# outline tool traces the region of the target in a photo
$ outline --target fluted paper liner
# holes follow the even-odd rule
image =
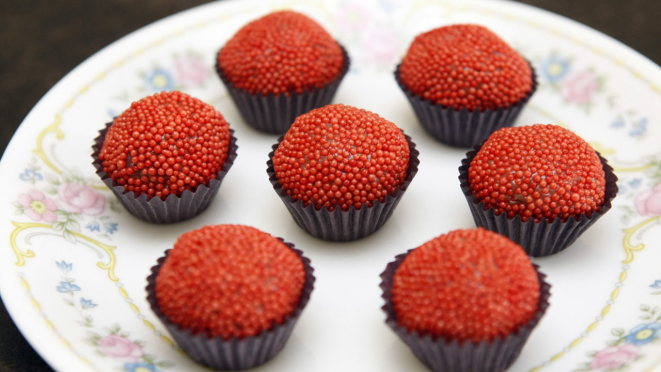
[[[468,203],[476,225],[503,235],[522,246],[528,255],[535,257],[542,257],[557,253],[567,248],[583,233],[600,218],[612,208],[612,201],[618,193],[617,178],[607,160],[597,153],[605,173],[605,202],[599,211],[593,212],[590,216],[583,214],[577,219],[573,217],[564,222],[559,218],[555,218],[550,224],[545,219],[537,223],[533,219],[523,222],[518,214],[513,218],[509,219],[505,213],[496,216],[494,208],[487,209],[484,202],[479,202],[470,189],[468,177],[468,170],[473,159],[484,143],[473,147],[462,161],[462,165],[459,169],[459,177],[461,189]]]
[[[231,136],[228,151],[228,157],[218,173],[216,179],[211,180],[208,185],[199,185],[195,191],[186,190],[179,196],[172,194],[168,195],[165,201],[158,197],[148,198],[145,193],[136,198],[133,192],[126,192],[125,188],[114,181],[103,171],[102,161],[98,157],[107,133],[113,122],[109,122],[105,128],[99,131],[99,135],[94,141],[92,158],[96,173],[106,185],[115,195],[127,211],[138,218],[151,223],[164,224],[177,222],[192,218],[206,210],[217,193],[224,177],[232,166],[237,154],[238,147],[234,135],[234,131],[230,129]]]
[[[405,258],[413,249],[406,253],[396,256],[395,261],[389,263],[381,275],[382,281],[380,286],[383,291],[382,298],[386,301],[382,309],[387,314],[386,322],[410,349],[418,359],[434,372],[502,372],[511,366],[518,357],[530,334],[545,313],[549,305],[548,300],[550,296],[550,285],[544,281],[545,275],[539,272],[537,265],[533,265],[537,273],[540,286],[540,295],[537,311],[531,320],[506,336],[497,338],[490,342],[484,341],[477,343],[470,341],[461,343],[456,340],[451,340],[411,331],[398,324],[391,291],[395,272]]]
[[[331,82],[320,88],[315,88],[309,91],[305,90],[300,94],[292,93],[289,97],[283,94],[275,95],[271,93],[264,95],[259,93],[253,94],[240,88],[236,88],[219,66],[218,57],[220,50],[216,56],[216,72],[225,86],[244,120],[251,126],[260,131],[272,134],[285,134],[297,117],[314,109],[328,105],[331,101],[349,68],[350,59],[345,49],[340,45],[343,57],[343,64],[337,77]]]
[[[276,150],[285,136],[280,137],[269,155],[269,159],[267,163],[267,173],[274,189],[285,205],[298,225],[308,233],[320,239],[331,241],[348,241],[360,239],[373,233],[383,226],[390,217],[416,174],[420,163],[418,158],[419,152],[409,136],[405,135],[410,151],[410,157],[405,182],[392,194],[388,194],[384,203],[376,200],[372,207],[363,206],[359,210],[352,206],[347,211],[337,208],[330,213],[325,205],[317,211],[312,203],[305,207],[301,200],[296,201],[283,189],[276,176],[272,160]]]
[[[414,95],[402,82],[400,76],[400,65],[398,65],[394,74],[398,85],[405,94],[423,128],[436,139],[451,146],[467,148],[480,143],[500,128],[512,126],[527,102],[537,89],[537,77],[535,71],[531,65],[533,83],[530,92],[518,102],[506,108],[500,108],[496,110],[489,109],[484,111],[477,110],[469,111],[464,108],[460,110],[439,104],[433,104],[430,100]]]
[[[310,265],[310,261],[307,257],[303,256],[303,252],[295,248],[293,244],[285,242],[280,238],[303,262],[305,274],[305,283],[301,293],[298,305],[294,311],[285,317],[284,324],[273,324],[272,329],[263,331],[259,334],[241,339],[233,337],[227,341],[220,336],[211,338],[204,334],[194,335],[191,331],[171,322],[161,310],[158,305],[155,293],[155,281],[161,267],[167,258],[170,250],[165,251],[165,256],[158,259],[157,265],[151,268],[152,273],[147,279],[147,299],[152,309],[174,338],[181,349],[191,358],[198,363],[217,370],[243,370],[253,368],[265,363],[277,355],[285,346],[297,321],[308,302],[314,287],[315,278],[313,274],[314,269]]]

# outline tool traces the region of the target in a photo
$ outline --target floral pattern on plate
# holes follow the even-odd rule
[[[597,225],[605,227],[591,235],[591,239],[609,238],[601,251],[592,251],[585,238],[561,257],[536,260],[554,285],[554,303],[511,371],[648,369],[658,363],[660,332],[658,302],[661,284],[658,274],[644,269],[657,253],[661,210],[661,155],[653,146],[660,138],[658,113],[648,108],[659,106],[661,78],[642,68],[639,56],[613,53],[586,32],[570,33],[573,26],[536,12],[533,17],[514,4],[471,1],[404,1],[376,0],[366,3],[293,0],[258,6],[248,2],[236,5],[212,4],[187,21],[166,21],[158,37],[116,52],[112,60],[101,63],[64,96],[44,99],[61,105],[38,118],[26,120],[24,133],[17,134],[17,142],[28,133],[30,138],[20,145],[24,161],[3,165],[3,175],[12,180],[5,231],[11,246],[3,253],[1,271],[15,279],[3,281],[3,297],[22,331],[49,362],[61,369],[78,362],[96,371],[156,371],[172,366],[186,370],[198,368],[176,350],[176,345],[148,309],[144,296],[144,280],[150,267],[172,241],[159,240],[159,246],[143,246],[142,234],[172,236],[184,229],[215,221],[207,215],[183,225],[174,225],[164,230],[138,222],[125,212],[92,171],[88,148],[95,131],[121,112],[134,100],[161,90],[180,89],[196,95],[220,109],[230,119],[247,154],[273,142],[246,130],[213,71],[215,56],[224,39],[246,21],[284,5],[308,14],[322,23],[349,50],[353,66],[336,99],[361,102],[385,111],[421,142],[426,157],[440,165],[448,152],[423,136],[401,93],[392,80],[392,72],[415,34],[443,24],[471,21],[491,26],[532,61],[538,71],[540,87],[520,119],[553,122],[577,131],[610,161],[620,179],[620,191],[613,210]],[[363,345],[380,348],[378,352],[363,356],[384,370],[423,370],[384,327],[351,335]],[[403,204],[388,229],[360,244],[378,244],[366,265],[402,250],[403,237],[388,234],[405,234],[408,228],[438,234],[438,226],[425,225],[430,219],[415,220],[415,227],[408,226],[404,214],[415,217],[416,211]],[[585,288],[585,301],[571,307],[561,293],[575,285],[557,277],[565,265],[581,275],[604,275]],[[235,200],[237,189],[262,186],[263,169],[250,169],[241,175],[241,186],[224,185],[224,193],[214,214],[237,210],[226,200]],[[274,369],[303,358],[307,348],[291,345],[273,363]],[[386,105],[362,96],[367,82],[382,82]],[[438,195],[437,189],[429,190],[431,169],[422,169],[418,192]],[[327,306],[312,306],[310,319],[335,319]],[[640,104],[619,88],[626,77],[646,103]],[[333,361],[316,354],[321,364],[305,364],[309,371],[334,368]],[[560,323],[567,332],[550,340],[543,337]],[[449,205],[457,210],[457,217],[443,222],[443,228],[463,219],[460,205]],[[308,323],[299,344],[319,333]],[[273,221],[263,221],[265,226],[276,226],[301,239],[305,238]],[[382,304],[370,303],[371,296],[352,294],[377,309]],[[591,271],[595,260],[611,271]],[[47,333],[63,344],[44,344]],[[332,326],[341,330],[342,326],[329,321],[316,327]],[[59,270],[61,278],[54,279],[49,270]],[[342,266],[342,278],[354,274]],[[336,272],[328,266],[322,268],[328,276]],[[422,202],[412,194],[408,204]],[[433,210],[435,200],[422,200]],[[566,314],[580,316],[581,321],[567,318]],[[568,261],[562,266],[553,263],[562,258]],[[200,35],[215,35],[210,41]]]
[[[96,347],[96,352],[100,355],[111,358],[119,362],[120,367],[129,372],[145,370],[156,372],[158,367],[164,368],[171,367],[172,363],[166,361],[156,362],[153,356],[144,353],[146,343],[138,340],[131,341],[128,332],[123,332],[119,324],[114,324],[108,328],[101,328],[95,324],[95,320],[88,310],[98,307],[94,302],[79,295],[82,289],[75,283],[76,279],[69,274],[73,269],[73,264],[62,261],[55,264],[61,270],[62,276],[59,283],[56,287],[57,291],[64,294],[63,302],[75,310],[78,316],[80,326],[87,328],[87,337],[85,341],[90,345]]]
[[[641,323],[631,328],[628,332],[622,328],[613,328],[610,333],[618,339],[607,340],[607,347],[597,352],[590,353],[587,355],[593,358],[591,362],[583,364],[583,367],[574,370],[575,372],[590,371],[620,371],[627,370],[633,362],[644,358],[643,351],[643,346],[656,341],[661,337],[661,307],[657,306],[651,308],[649,305],[643,304],[639,307],[643,314],[638,317],[646,323]],[[657,289],[650,294],[655,295],[661,294],[658,289],[661,288],[661,280],[656,280],[649,287]]]

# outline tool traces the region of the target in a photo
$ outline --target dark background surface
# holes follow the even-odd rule
[[[208,2],[203,0],[109,0],[101,1],[79,0],[2,0],[0,7],[0,154],[4,150],[16,129],[31,109],[44,94],[68,72],[96,52],[117,39],[152,22],[185,9]],[[661,0],[526,0],[522,2],[552,11],[583,23],[607,34],[634,48],[655,62],[661,65],[661,24],[658,19],[661,9]],[[39,372],[52,370],[29,345],[12,322],[4,307],[0,303],[0,372]]]

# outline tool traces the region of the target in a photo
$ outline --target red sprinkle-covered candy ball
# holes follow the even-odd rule
[[[186,190],[195,191],[198,185],[206,185],[215,178],[228,157],[228,150],[231,136],[228,125],[222,115],[211,106],[184,93],[173,91],[155,94],[132,103],[130,107],[114,120],[106,136],[98,157],[102,162],[103,171],[128,192],[134,192],[136,197],[145,194],[150,198],[155,196],[165,200],[170,193],[179,196]]]
[[[313,110],[297,118],[275,152],[273,158],[274,169],[278,180],[284,189],[295,201],[301,200],[305,206],[313,204],[317,210],[325,206],[331,211],[338,207],[345,211],[352,206],[359,210],[363,205],[371,208],[376,200],[383,202],[388,194],[392,194],[406,180],[410,152],[405,136],[396,125],[371,112],[340,104],[335,104]]]
[[[299,94],[321,87],[331,82],[339,75],[343,62],[343,56],[340,46],[319,24],[305,15],[291,11],[281,11],[270,14],[251,22],[239,30],[220,51],[218,58],[219,67],[234,86],[250,93],[266,95],[270,93],[275,95],[284,94],[288,96],[294,93]]]
[[[398,323],[409,330],[450,340],[479,342],[483,340],[489,341],[509,334],[528,322],[537,312],[540,293],[540,285],[537,274],[528,257],[520,246],[503,236],[481,228],[465,230],[456,230],[427,242],[409,253],[395,273],[392,286],[392,298]]]
[[[459,110],[465,108],[469,111],[505,108],[517,103],[531,91],[533,85],[531,68],[526,60],[500,38],[486,28],[478,25],[452,25],[435,29],[417,36],[412,43],[399,68],[402,83],[415,95],[430,101],[434,104],[439,104]]]
[[[486,208],[494,208],[497,216],[506,212],[509,219],[519,214],[523,223],[533,218],[536,223],[544,219],[551,223],[556,217],[565,222],[570,216],[576,218],[584,214],[590,216],[592,212],[600,211],[605,199],[605,174],[599,158],[594,149],[581,138],[572,132],[559,126],[535,124],[530,126],[503,128],[491,135],[471,162],[468,172],[468,177],[471,191],[478,201],[485,203]]]
[[[224,339],[249,337],[271,329],[274,324],[282,324],[287,316],[297,308],[305,281],[304,265],[298,255],[275,237],[251,227],[239,225],[215,225],[185,233],[178,239],[157,276],[155,290],[158,306],[171,322],[196,334],[204,334],[210,337],[220,336]]]

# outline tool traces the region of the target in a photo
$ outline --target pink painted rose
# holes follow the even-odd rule
[[[40,221],[42,220],[47,223],[51,223],[57,219],[57,216],[55,212],[57,209],[57,205],[52,199],[45,197],[44,193],[38,190],[28,190],[27,194],[20,194],[18,200],[19,204],[24,207],[24,213],[35,221]]]
[[[176,81],[195,86],[202,84],[209,74],[209,70],[203,62],[194,57],[186,56],[175,59],[175,67]]]
[[[567,78],[562,82],[561,91],[562,94],[565,99],[572,102],[582,104],[589,103],[598,90],[599,86],[599,83],[596,77],[589,71],[584,71]]]
[[[598,352],[590,364],[591,369],[596,370],[608,371],[619,368],[634,360],[637,357],[639,348],[631,344],[626,344],[622,346],[612,346]]]
[[[661,183],[652,189],[644,192],[640,194],[635,198],[635,202],[636,208],[638,212],[641,216],[661,216]]]
[[[343,31],[350,33],[360,32],[366,30],[369,25],[370,13],[369,9],[360,5],[351,2],[340,10],[337,19],[338,24]]]
[[[58,197],[57,202],[59,207],[63,210],[70,213],[80,213],[91,216],[96,216],[104,212],[106,201],[105,197],[97,192],[93,188],[77,183],[68,183],[64,182],[57,187]]]
[[[136,363],[144,354],[142,348],[128,339],[111,333],[110,335],[100,338],[97,343],[101,350],[105,355],[117,358],[123,358]]]
[[[369,32],[365,40],[364,46],[375,63],[385,65],[392,63],[398,58],[398,35],[390,29],[383,28],[381,29],[376,29]]]

